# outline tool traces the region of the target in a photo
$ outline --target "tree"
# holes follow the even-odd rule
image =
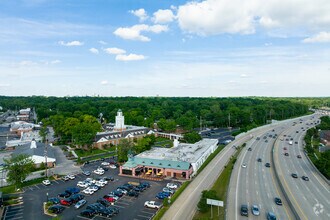
[[[184,136],[184,140],[188,143],[195,143],[201,140],[201,137],[197,132],[193,131],[194,132],[185,133]]]
[[[133,143],[128,139],[124,139],[122,140],[121,141],[119,147],[118,145],[118,150],[117,154],[118,156],[118,160],[119,162],[123,162],[128,160],[127,156],[128,152],[132,150],[133,148]]]
[[[16,189],[22,187],[23,182],[26,178],[32,171],[34,167],[34,162],[28,155],[20,154],[9,159],[5,159],[6,167],[7,172],[8,170],[7,178],[8,182],[9,182],[15,185]]]

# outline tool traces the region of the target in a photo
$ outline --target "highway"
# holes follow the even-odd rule
[[[276,168],[279,174],[280,180],[287,195],[294,207],[300,219],[330,219],[330,195],[329,186],[316,172],[306,157],[303,150],[303,139],[306,131],[306,127],[311,127],[311,123],[315,127],[315,123],[318,119],[318,117],[308,117],[308,118],[294,125],[291,125],[291,128],[284,132],[282,137],[275,142],[274,160]],[[310,180],[306,181],[300,177],[307,176]],[[290,175],[293,173],[297,174],[298,178],[294,178]],[[291,146],[289,143],[290,139],[293,143]],[[284,156],[285,152],[290,156]],[[299,154],[302,158],[297,158]]]
[[[274,169],[271,158],[272,147],[277,137],[274,138],[275,134],[278,135],[284,131],[289,125],[287,124],[281,124],[274,128],[265,131],[250,141],[242,152],[236,163],[232,173],[227,204],[227,219],[234,219],[236,220],[244,218],[240,213],[240,209],[241,205],[248,205],[249,211],[248,219],[265,219],[267,211],[272,211],[280,219],[294,219],[294,216],[287,204],[287,203],[278,184],[274,175]],[[255,205],[259,206],[260,216],[253,216],[251,210],[251,205]],[[274,200],[275,196],[281,198],[283,205],[281,206],[275,204]],[[264,163],[270,163],[270,167],[266,167]],[[242,167],[242,164],[246,164],[246,168]],[[261,158],[261,163],[257,160]]]

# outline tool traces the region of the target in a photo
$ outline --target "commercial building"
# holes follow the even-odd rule
[[[189,179],[194,176],[210,154],[214,152],[218,148],[218,139],[204,139],[194,144],[179,143],[178,140],[174,140],[174,146],[171,148],[165,148],[155,147],[148,151],[146,151],[135,156],[131,155],[126,163],[120,167],[120,175],[128,175],[137,177],[140,176],[167,177],[186,179]]]
[[[19,155],[21,154],[28,155],[34,162],[37,167],[42,163],[46,164],[46,159],[45,155],[47,155],[47,161],[48,167],[54,167],[56,162],[56,160],[55,155],[51,146],[47,144],[47,149],[45,144],[34,140],[31,141],[31,142],[15,148],[15,150],[12,155],[13,156]]]
[[[125,125],[124,122],[125,121],[124,116],[121,110],[119,109],[115,120],[115,124],[108,124],[106,127],[106,131],[102,132],[98,132],[96,135],[94,146],[100,148],[104,147],[106,145],[118,145],[122,139],[128,139],[141,138],[148,134],[149,129],[141,126]]]

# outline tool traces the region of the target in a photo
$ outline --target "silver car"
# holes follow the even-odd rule
[[[78,209],[87,203],[87,201],[83,199],[79,201],[75,204],[74,208],[75,206],[75,209]]]
[[[252,214],[256,216],[259,216],[260,214],[259,207],[256,205],[252,205],[251,210],[252,210]]]

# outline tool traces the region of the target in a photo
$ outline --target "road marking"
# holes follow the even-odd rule
[[[37,186],[39,185],[35,185],[36,188],[41,189]]]
[[[136,216],[142,217],[147,219],[151,218],[148,216],[138,215]]]
[[[142,210],[141,212],[153,215],[154,214],[156,214],[154,212],[150,212],[144,211]]]

